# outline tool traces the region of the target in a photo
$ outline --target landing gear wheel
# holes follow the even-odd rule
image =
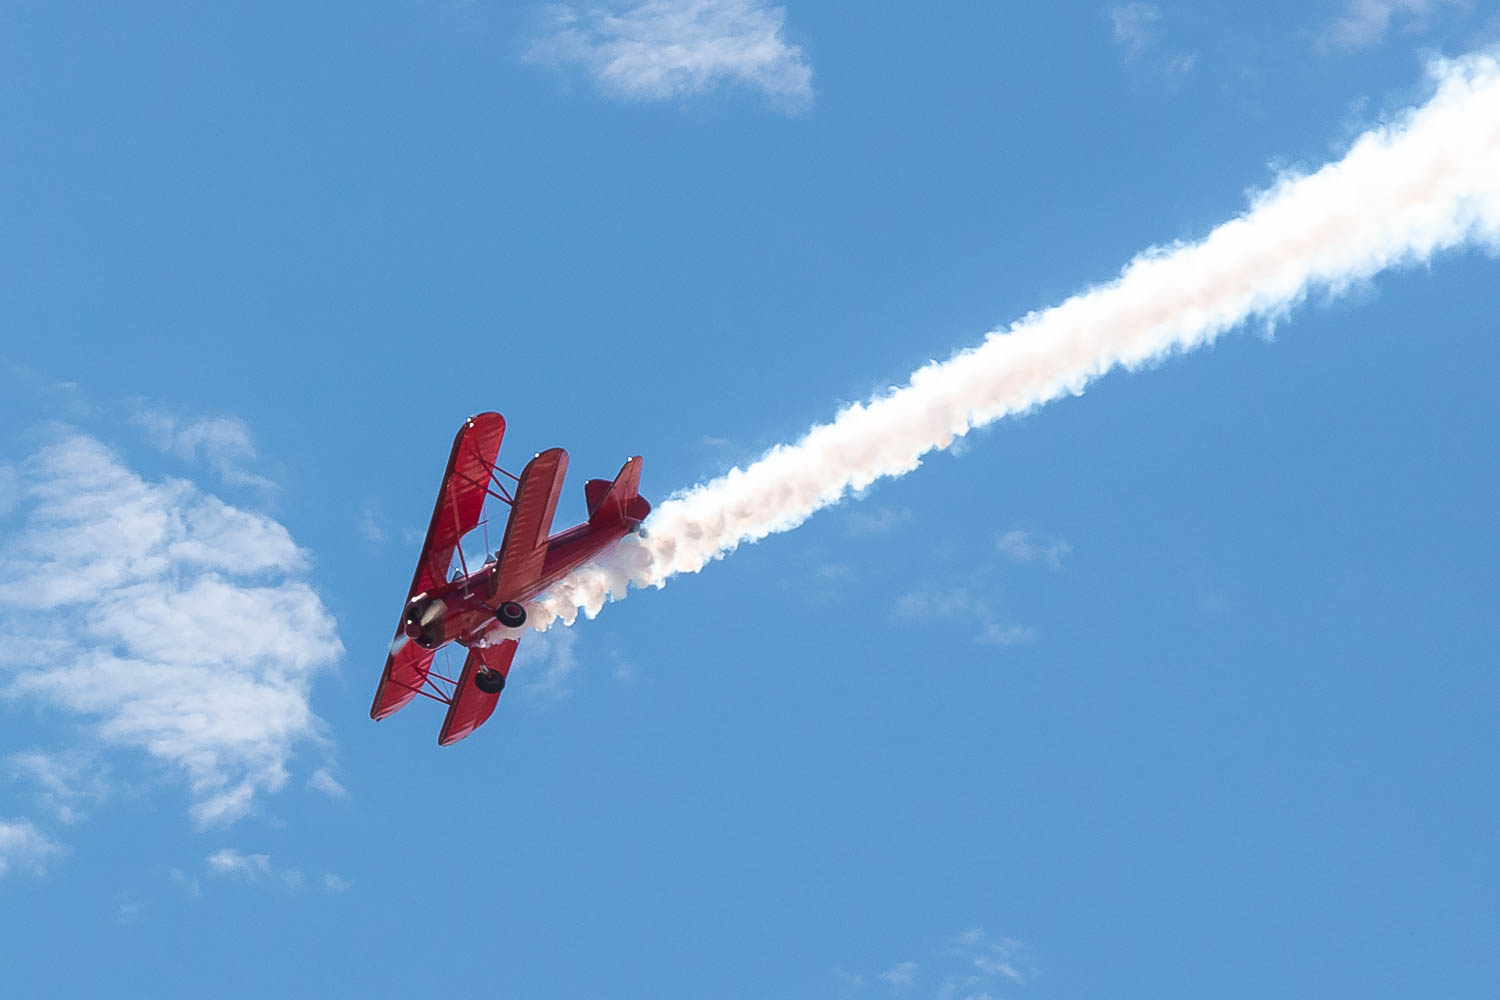
[[[499,694],[504,688],[506,681],[505,676],[496,671],[485,668],[475,672],[473,683],[478,690],[487,694]]]
[[[496,618],[502,626],[509,628],[518,628],[525,624],[527,615],[524,607],[516,602],[508,601],[500,604],[495,613]]]

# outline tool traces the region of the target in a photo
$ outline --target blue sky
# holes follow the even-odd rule
[[[1462,249],[1306,303],[1267,332],[1259,325],[978,432],[914,470],[572,628],[528,637],[495,719],[455,749],[436,748],[439,707],[420,703],[377,726],[366,714],[454,429],[473,411],[507,415],[506,463],[559,444],[573,457],[558,523],[583,516],[582,483],[640,452],[653,500],[725,472],[1020,317],[1107,279],[1144,248],[1201,239],[1279,175],[1339,158],[1357,134],[1429,96],[1426,62],[1493,45],[1500,26],[1493,3],[1071,4],[1026,11],[963,4],[625,3],[609,7],[411,1],[332,11],[297,5],[10,4],[0,16],[0,212],[1,616],[13,641],[0,666],[0,976],[17,995],[427,993],[811,998],[1485,996],[1498,976],[1496,573],[1494,256]]]

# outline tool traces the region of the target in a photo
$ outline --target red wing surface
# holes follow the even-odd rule
[[[505,429],[505,419],[498,413],[488,412],[472,416],[456,435],[447,468],[407,599],[444,582],[454,552],[461,537],[478,525]]]
[[[407,600],[443,582],[460,538],[478,525],[505,428],[504,418],[498,413],[488,412],[469,417],[456,436]],[[433,654],[406,640],[398,623],[397,643],[389,657],[371,708],[371,717],[378,720],[387,717],[411,701],[426,682]]]
[[[526,591],[540,580],[547,551],[547,542],[568,462],[564,449],[553,448],[536,455],[522,472],[515,493],[515,501],[499,555],[499,575],[494,596],[496,600],[514,600],[527,596]]]
[[[401,634],[396,641],[388,658],[371,710],[372,719],[379,720],[389,716],[412,700],[426,683],[435,651],[424,649]]]
[[[457,686],[439,735],[438,744],[445,747],[460,741],[489,719],[497,704],[501,691],[483,692],[473,682],[482,667],[503,678],[507,677],[518,643],[513,639],[507,639],[497,645],[485,648],[471,647],[457,682]]]

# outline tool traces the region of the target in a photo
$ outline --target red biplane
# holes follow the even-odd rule
[[[448,746],[466,737],[492,715],[503,687],[518,643],[513,631],[526,623],[526,602],[639,527],[652,507],[638,492],[642,458],[629,458],[614,481],[590,480],[585,485],[588,521],[548,537],[567,467],[567,453],[558,447],[536,454],[517,477],[495,464],[506,425],[501,414],[489,412],[470,417],[458,431],[398,629],[370,710],[372,719],[383,720],[419,695],[447,704],[448,710],[439,735],[439,745]],[[481,513],[487,496],[511,508],[501,546],[476,569],[468,568],[459,540],[482,524]],[[431,669],[436,651],[450,641],[469,649],[457,679],[440,676]],[[449,579],[455,554],[460,564]]]

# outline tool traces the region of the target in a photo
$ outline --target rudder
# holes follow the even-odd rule
[[[650,503],[638,494],[642,463],[640,455],[628,459],[613,482],[602,480],[591,480],[584,484],[590,524],[596,525],[619,521],[634,525],[644,520],[651,510]]]

